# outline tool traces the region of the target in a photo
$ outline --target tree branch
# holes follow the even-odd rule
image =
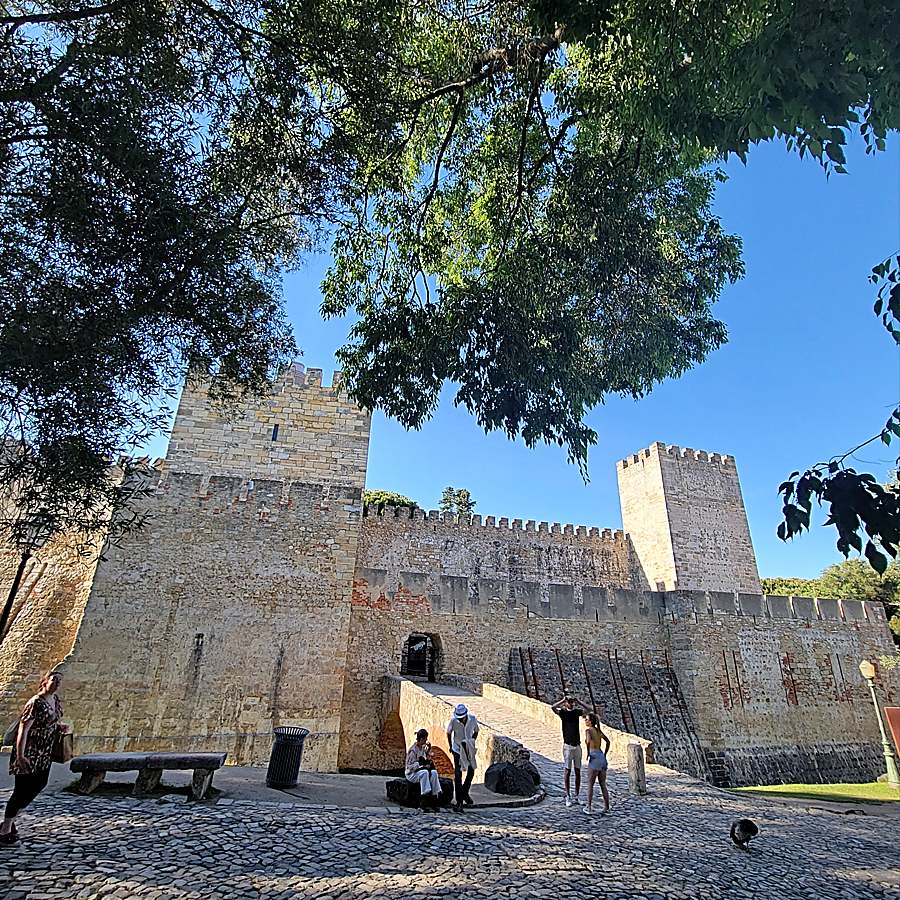
[[[559,176],[564,178],[564,172],[557,158],[556,152],[560,139],[559,134],[555,140],[550,131],[549,125],[543,105],[540,97],[538,97],[537,106],[540,118],[545,135],[547,139],[550,157]]]
[[[432,183],[421,205],[422,213],[417,228],[417,241],[419,240],[426,215],[429,207],[437,191],[443,158],[448,148],[461,114],[464,98],[464,92],[460,89],[453,111],[451,119],[435,160]]]
[[[552,34],[527,42],[522,45],[513,45],[502,48],[492,48],[481,53],[474,61],[471,75],[465,79],[443,85],[414,101],[414,106],[420,106],[454,91],[463,91],[504,70],[515,68],[521,63],[527,65],[535,59],[543,61],[547,55],[560,47],[567,26],[559,25]]]
[[[65,51],[53,67],[32,82],[23,86],[17,90],[0,92],[0,102],[19,102],[33,100],[57,86],[65,72],[73,66],[81,49],[80,42],[72,40],[67,46]]]
[[[118,0],[118,2],[109,3],[101,6],[49,13],[38,13],[15,16],[0,16],[0,25],[7,25],[15,29],[23,25],[47,23],[54,24],[65,24],[115,12],[127,5],[125,0]]]
[[[521,208],[524,185],[524,160],[527,141],[529,123],[536,98],[537,98],[541,81],[542,65],[539,65],[527,100],[525,112],[523,119],[517,158],[517,183],[514,203],[505,230],[500,254],[498,258],[498,263],[505,254],[514,222]]]

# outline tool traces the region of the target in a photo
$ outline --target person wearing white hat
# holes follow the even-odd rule
[[[476,741],[480,730],[476,717],[469,712],[465,704],[460,704],[455,707],[454,714],[447,726],[447,736],[454,762],[455,801],[454,806],[455,811],[462,811],[463,805],[472,806],[473,802],[469,794],[476,767]],[[463,766],[467,769],[465,780],[461,779]]]

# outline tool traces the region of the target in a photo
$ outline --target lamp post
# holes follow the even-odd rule
[[[880,708],[875,691],[874,679],[876,674],[875,666],[869,660],[863,660],[859,666],[859,670],[868,685],[875,710],[880,732],[885,760],[888,784],[893,788],[900,789],[900,779],[893,752],[886,733]]]
[[[22,523],[21,531],[22,541],[19,545],[23,547],[18,567],[11,586],[0,617],[0,645],[5,638],[8,623],[16,596],[22,580],[27,563],[36,550],[40,549],[50,538],[53,530],[52,517],[47,510],[41,509],[34,517]]]

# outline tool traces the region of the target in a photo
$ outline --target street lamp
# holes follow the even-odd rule
[[[22,548],[22,555],[2,612],[0,616],[0,645],[3,641],[16,596],[28,561],[34,553],[46,544],[53,532],[53,518],[47,509],[41,509],[33,516],[18,523],[17,535],[19,544]]]
[[[867,660],[863,660],[859,666],[859,670],[868,685],[875,710],[880,732],[885,760],[888,784],[892,787],[900,789],[900,777],[895,761],[893,751],[887,737],[878,700],[875,691],[874,679],[876,674],[876,670],[874,664]]]

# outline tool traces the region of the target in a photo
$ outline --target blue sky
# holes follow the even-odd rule
[[[466,413],[453,407],[447,391],[437,414],[420,432],[409,432],[377,413],[373,421],[368,474],[368,487],[396,490],[433,509],[445,485],[469,488],[481,514],[621,528],[614,462],[657,440],[736,456],[761,576],[812,576],[839,559],[832,530],[814,525],[812,532],[786,545],[775,536],[780,507],[775,488],[793,470],[847,450],[878,431],[900,395],[900,353],[872,313],[873,291],[866,278],[872,266],[900,248],[900,142],[893,140],[884,154],[867,158],[859,141],[848,148],[849,174],[826,179],[820,167],[774,144],[754,148],[745,167],[737,160],[726,167],[730,180],[719,188],[716,209],[726,228],[743,236],[746,279],[726,290],[716,310],[729,329],[730,342],[683,378],[663,384],[641,402],[613,398],[588,417],[600,440],[589,456],[591,483],[585,484],[560,447],[529,449],[498,434],[484,435]],[[346,335],[347,323],[319,320],[319,283],[328,261],[317,257],[285,280],[285,302],[307,365],[333,370],[334,353]],[[892,464],[891,451],[877,443],[856,454],[856,466],[883,475]]]

